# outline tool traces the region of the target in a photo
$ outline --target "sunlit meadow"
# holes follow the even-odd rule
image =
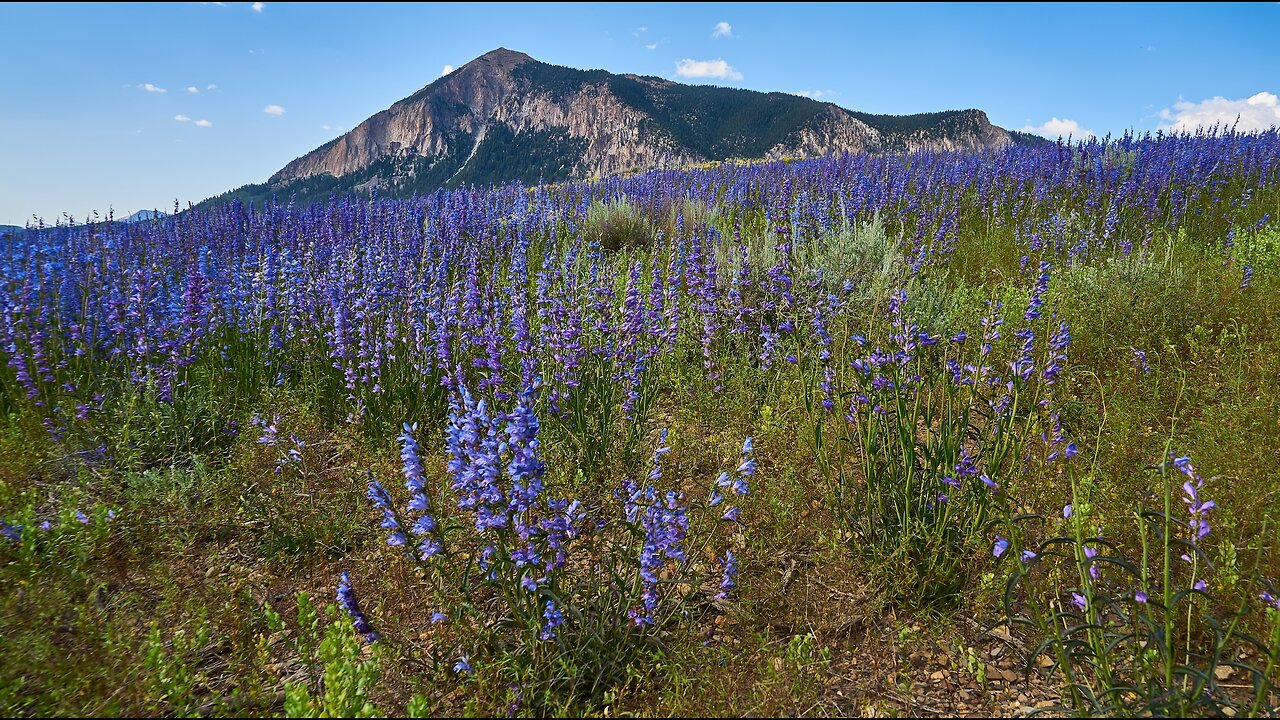
[[[582,184],[441,191],[415,199],[336,199],[320,205],[218,206],[133,225],[102,218],[5,236],[0,264],[0,638],[0,708],[12,715],[862,714],[1044,711],[1084,715],[1275,715],[1280,674],[1280,554],[1280,300],[1280,132],[1129,137],[968,153],[850,156],[652,172]]]

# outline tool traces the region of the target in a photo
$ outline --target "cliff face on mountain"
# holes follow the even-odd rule
[[[835,152],[939,150],[998,148],[1016,141],[1010,133],[991,124],[983,111],[969,110],[905,116],[869,115],[794,95],[681,84],[658,78],[571,69],[541,63],[522,53],[500,48],[484,55],[365,120],[357,128],[286,165],[263,186],[246,186],[264,194],[357,192],[375,189],[384,194],[404,194],[460,185],[586,179],[622,172],[733,158],[811,157]]]

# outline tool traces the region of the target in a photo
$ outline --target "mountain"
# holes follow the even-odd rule
[[[287,164],[263,185],[249,185],[214,199],[266,199],[278,194],[305,202],[344,192],[403,195],[468,184],[548,182],[592,178],[615,173],[735,158],[762,159],[817,156],[833,152],[940,150],[998,148],[1017,141],[1009,132],[992,124],[980,109],[901,116],[865,114],[795,95],[676,83],[664,79],[548,65],[519,52],[500,48],[481,56],[371,117],[346,134]]]
[[[127,223],[132,223],[143,222],[168,217],[165,212],[153,210],[147,210],[143,209],[136,212],[123,219],[122,222]]]
[[[8,225],[0,225],[0,236],[13,235],[20,235],[24,233],[26,229],[22,226]]]

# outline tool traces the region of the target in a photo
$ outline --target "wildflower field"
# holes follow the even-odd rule
[[[314,206],[225,204],[135,225],[104,220],[37,227],[0,239],[0,711],[8,715],[918,715],[1040,712],[1075,715],[1276,715],[1280,706],[1280,414],[1280,132],[1128,137],[967,153],[873,155],[658,171],[589,183],[447,191],[410,199],[340,198]]]

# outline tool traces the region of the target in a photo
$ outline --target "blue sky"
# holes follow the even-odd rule
[[[502,45],[549,63],[762,90],[796,92],[871,113],[906,113],[978,107],[1004,128],[1105,133],[1187,126],[1241,114],[1244,125],[1280,124],[1280,51],[1280,2],[1245,5],[785,5],[446,5],[296,4],[267,2],[86,5],[3,4],[0,14],[0,224],[22,224],[34,214],[50,219],[112,208],[119,214],[201,199],[267,177],[288,162],[434,80],[445,70]]]

